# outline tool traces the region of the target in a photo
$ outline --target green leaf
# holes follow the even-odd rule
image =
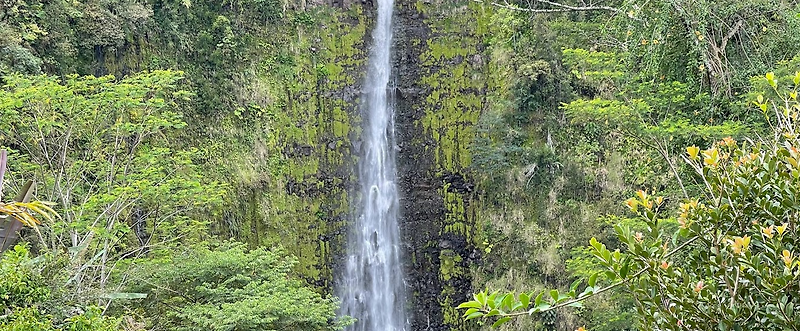
[[[475,308],[471,308],[467,310],[463,316],[469,316],[471,314],[479,311],[479,309]]]
[[[774,88],[776,88],[777,87],[777,83],[775,79],[775,76],[773,72],[769,72],[766,74],[766,78],[770,86],[771,86]]]
[[[549,293],[551,297],[554,301],[559,299],[559,294],[558,290],[554,289],[549,292]]]
[[[569,292],[572,294],[560,294],[556,301],[555,300],[554,304],[559,304],[564,302],[572,298],[574,298],[574,292]]]
[[[502,301],[502,307],[510,309],[513,305],[515,297],[514,293],[509,293],[505,295]]]
[[[482,312],[474,312],[466,317],[465,320],[468,320],[480,317],[481,317],[485,314]]]
[[[495,295],[494,300],[494,307],[491,308],[496,308],[501,309],[502,307],[503,302],[505,298],[505,296]],[[490,305],[491,307],[491,304]]]
[[[627,275],[630,269],[631,256],[626,256],[626,257],[620,270],[620,277],[624,279]]]
[[[591,275],[588,280],[588,284],[590,287],[594,287],[595,286],[598,275],[598,273],[595,273]]]
[[[470,308],[482,308],[483,306],[482,304],[476,301],[468,301],[470,302],[465,302],[461,304],[457,307],[457,309]]]
[[[601,244],[595,239],[597,238],[592,237],[590,240],[590,245],[598,251],[602,250],[601,249]]]
[[[487,297],[486,304],[492,309],[496,308],[498,303],[499,303],[496,299],[498,292],[499,291],[495,291]]]
[[[526,292],[525,294],[524,292],[519,295],[519,299],[521,304],[524,309],[527,309],[530,303],[530,297]]]
[[[576,302],[572,302],[566,305],[567,307],[582,308],[583,306],[582,302],[580,301],[574,301]]]
[[[500,319],[493,324],[492,323],[492,328],[496,328],[502,325],[507,322],[512,318],[510,317],[504,317]]]
[[[479,302],[482,305],[486,305],[486,290],[484,290],[475,295],[474,294],[475,301]]]
[[[577,287],[579,286],[582,281],[582,279],[577,279],[569,286],[570,292],[572,292],[576,291]]]
[[[578,295],[579,298],[582,298],[589,295],[593,294],[596,288],[591,286],[589,286],[585,288],[583,292]]]
[[[611,253],[610,251],[604,248],[603,248],[602,252],[601,250],[602,259],[608,263],[610,263],[609,264],[613,262],[612,258]]]

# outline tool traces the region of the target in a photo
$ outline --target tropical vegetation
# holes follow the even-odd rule
[[[797,247],[798,129],[797,125],[800,54],[800,2],[771,0],[715,1],[565,0],[396,0],[393,92],[407,279],[411,329],[488,330],[559,330],[796,329],[800,251]],[[96,0],[76,1],[0,0],[0,330],[341,330],[358,318],[337,315],[336,282],[346,250],[352,206],[358,200],[356,167],[360,149],[360,98],[376,9],[372,1],[242,0]]]

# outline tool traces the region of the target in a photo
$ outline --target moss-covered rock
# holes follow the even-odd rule
[[[488,30],[487,17],[490,13],[470,2],[450,2],[398,1],[396,15],[396,70],[398,78],[397,121],[400,145],[399,166],[403,196],[402,227],[409,253],[414,259],[408,262],[410,285],[414,289],[412,329],[447,330],[472,330],[476,324],[463,322],[455,308],[471,291],[470,265],[479,262],[481,253],[476,236],[479,197],[470,168],[477,126],[481,113],[487,106],[487,97],[494,84],[489,74],[489,58],[484,40]]]

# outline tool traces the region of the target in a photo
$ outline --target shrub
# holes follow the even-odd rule
[[[797,239],[797,220],[800,215],[800,104],[797,97],[800,81],[800,71],[791,78],[793,84],[786,89],[771,72],[765,78],[772,90],[767,98],[760,94],[754,102],[764,113],[774,134],[757,140],[737,141],[728,137],[704,150],[694,146],[688,147],[682,158],[697,172],[696,180],[705,188],[702,196],[680,203],[677,218],[668,217],[665,199],[640,191],[625,203],[645,224],[640,230],[622,224],[615,226],[617,237],[625,249],[611,250],[593,238],[590,251],[605,269],[603,273],[589,276],[583,291],[578,293],[582,280],[575,281],[566,294],[557,290],[539,293],[477,293],[472,301],[461,304],[467,318],[499,316],[493,326],[498,326],[516,316],[548,311],[567,306],[580,306],[584,299],[617,287],[624,288],[634,299],[642,328],[646,330],[781,330],[798,329],[800,322],[794,311],[800,302],[800,250]],[[678,231],[670,231],[677,221]],[[604,280],[609,286],[599,286]]]

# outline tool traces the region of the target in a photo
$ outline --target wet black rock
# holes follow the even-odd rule
[[[475,185],[466,181],[463,175],[457,173],[453,173],[447,172],[441,178],[445,183],[449,184],[447,190],[452,193],[458,193],[463,194],[468,193],[474,191]]]

